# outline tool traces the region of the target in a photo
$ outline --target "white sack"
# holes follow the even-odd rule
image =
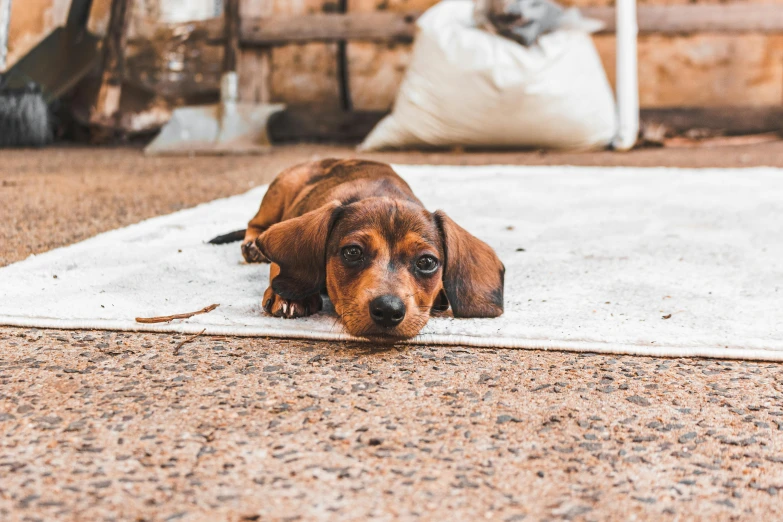
[[[477,28],[473,16],[474,3],[470,0],[452,0],[438,4],[427,11],[418,21],[419,29],[410,65],[399,91],[392,114],[381,121],[360,146],[361,151],[394,148],[460,146],[473,147],[521,147],[567,149],[588,149],[608,146],[616,132],[616,112],[612,91],[590,36],[584,32],[562,30],[540,36],[538,44],[528,47]]]

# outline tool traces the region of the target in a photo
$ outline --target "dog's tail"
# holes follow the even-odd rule
[[[209,244],[218,245],[226,244],[241,241],[244,239],[246,233],[246,229],[242,229],[226,234],[218,236],[214,238],[208,242]]]

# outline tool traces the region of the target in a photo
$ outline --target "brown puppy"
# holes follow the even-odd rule
[[[391,342],[415,337],[425,325],[431,313],[446,311],[450,304],[454,317],[497,317],[503,313],[504,266],[490,247],[464,230],[441,211],[430,213],[389,165],[369,161],[329,159],[293,167],[279,174],[264,197],[260,209],[245,231],[241,252],[248,262],[271,262],[270,283],[263,296],[263,309],[271,315],[288,318],[308,316],[322,310],[321,292],[325,290],[350,335]],[[229,235],[212,242],[227,242]]]

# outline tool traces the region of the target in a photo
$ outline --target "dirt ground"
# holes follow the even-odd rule
[[[423,347],[383,349],[368,345],[201,336],[174,354],[183,337],[172,335],[0,328],[0,520],[504,520],[778,520],[783,512],[783,364],[606,356],[549,352]],[[269,181],[280,168],[316,157],[355,155],[349,148],[300,146],[280,148],[265,158],[144,158],[137,149],[92,150],[75,148],[0,152],[0,266],[147,218],[246,190]],[[783,143],[702,150],[642,150],[627,154],[452,153],[380,154],[368,156],[397,163],[489,164],[493,163],[673,166],[689,167],[783,165]]]

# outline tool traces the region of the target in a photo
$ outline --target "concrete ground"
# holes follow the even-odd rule
[[[587,355],[545,352],[419,347],[383,349],[369,345],[200,336],[177,351],[179,335],[0,328],[0,520],[485,520],[783,520],[783,364]],[[266,158],[147,159],[136,149],[1,151],[0,173],[0,266],[149,217],[243,191],[269,180],[282,167],[315,157],[354,155],[350,149],[321,146],[282,147]],[[643,150],[628,154],[382,154],[371,156],[389,162],[719,166],[783,165],[783,143],[702,150]]]

